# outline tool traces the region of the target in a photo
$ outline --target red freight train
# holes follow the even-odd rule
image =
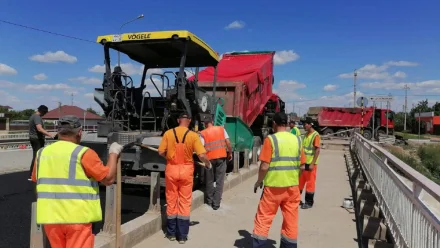
[[[317,129],[320,132],[324,135],[327,135],[335,133],[339,131],[357,128],[364,127],[364,137],[368,139],[372,139],[372,131],[374,125],[375,134],[386,133],[387,125],[389,134],[392,134],[394,129],[394,112],[388,109],[388,121],[387,118],[387,109],[375,109],[372,107],[364,108],[363,125],[362,124],[362,112],[361,108],[326,107],[322,107],[319,111],[316,119]],[[373,120],[373,110],[375,118]],[[346,134],[345,132],[340,135]]]
[[[247,52],[224,54],[217,67],[217,80],[215,98],[224,98],[223,108],[227,115],[238,117],[248,125],[255,136],[259,136],[261,139],[271,133],[271,122],[273,114],[277,112],[285,112],[285,104],[277,95],[272,93],[272,87],[274,82],[273,69],[273,59],[275,52]],[[199,87],[207,91],[212,93],[213,89],[214,68],[207,68],[199,72],[198,81]]]

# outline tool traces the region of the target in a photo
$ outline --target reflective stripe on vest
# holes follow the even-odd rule
[[[305,136],[303,144],[304,152],[306,156],[306,163],[309,164],[312,162],[315,154],[316,149],[314,145],[313,145],[315,137],[319,135],[317,131],[314,131],[314,132],[310,134]],[[315,164],[318,164],[319,160],[319,156],[315,162]]]
[[[301,150],[301,141],[300,137],[296,136],[289,132],[279,132],[269,136],[268,137],[271,143],[273,149],[271,161],[269,168],[264,180],[264,185],[270,187],[286,187],[298,185],[299,177],[300,160]]]
[[[103,220],[102,217],[99,195],[99,184],[93,179],[89,179],[85,173],[81,163],[81,158],[88,148],[64,141],[59,141],[39,150],[37,154],[36,174],[37,180],[37,224],[62,224],[89,223]]]
[[[224,132],[225,131],[223,127],[217,126],[212,126],[202,131],[201,133],[205,141],[205,145],[204,145],[207,152],[208,159],[211,160],[221,158],[225,158],[227,155],[226,148],[226,144]]]

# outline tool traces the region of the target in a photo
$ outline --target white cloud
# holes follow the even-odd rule
[[[406,78],[407,75],[405,75],[407,74],[401,71],[399,71],[397,72],[393,75],[393,77],[398,78]]]
[[[77,77],[75,78],[69,78],[69,81],[75,82],[79,82],[83,84],[98,84],[102,83],[102,80],[97,78],[91,77]]]
[[[5,88],[15,87],[17,84],[9,81],[4,80],[0,80],[0,87]]]
[[[74,88],[71,88],[64,90],[64,94],[67,95],[78,95],[79,91],[78,89]]]
[[[0,75],[15,75],[17,74],[17,70],[5,64],[0,63]]]
[[[88,69],[89,72],[101,73],[105,73],[105,66],[103,65],[96,65]]]
[[[418,64],[413,62],[403,61],[389,61],[379,66],[374,64],[368,64],[357,70],[357,78],[361,79],[380,80],[390,80],[394,77],[398,78],[402,78],[407,77],[405,73],[400,71],[396,72],[392,77],[387,71],[391,66],[400,67],[417,66]],[[354,72],[344,73],[339,75],[340,78],[353,78]]]
[[[137,65],[130,63],[121,63],[121,67],[123,71],[124,72],[129,75],[142,75],[144,67],[143,65]],[[105,73],[105,65],[96,65],[88,69],[89,72],[101,73]],[[163,73],[163,69],[153,68],[147,71],[147,74],[158,73]],[[114,65],[112,69],[112,71],[116,65]]]
[[[40,73],[38,74],[33,76],[34,79],[37,80],[42,81],[47,79],[48,78],[47,75],[44,74],[44,73]]]
[[[61,84],[61,83],[59,84],[29,84],[24,87],[24,90],[27,91],[43,91],[60,90],[68,90],[72,88],[66,84]]]
[[[299,89],[306,88],[306,85],[297,81],[293,80],[281,80],[278,86],[279,89],[283,90],[283,91],[288,89],[289,90],[294,90]]]
[[[414,62],[404,61],[390,61],[386,63],[386,65],[393,66],[400,66],[405,67],[418,66],[419,64]]]
[[[338,86],[336,85],[330,84],[328,84],[324,86],[323,89],[325,91],[332,91],[336,90]]]
[[[6,91],[2,90],[0,90],[0,97],[4,103],[7,103],[4,105],[11,105],[13,103],[19,103],[20,101],[17,97],[13,95]],[[11,107],[13,107],[12,105]]]
[[[361,87],[371,89],[381,89],[392,90],[396,90],[403,89],[406,83],[402,83],[384,82],[368,82],[366,83],[361,83]]]
[[[398,90],[403,90],[406,84],[410,89],[411,90],[426,90],[431,89],[440,88],[440,80],[426,80],[428,81],[423,81],[414,83],[408,82],[402,82],[398,83],[390,82],[373,82],[363,83],[362,82],[361,87],[365,88],[374,89]]]
[[[83,95],[85,96],[84,97],[91,99],[94,99],[94,94],[92,93],[87,93]]]
[[[224,28],[227,30],[232,29],[241,29],[245,27],[246,25],[243,21],[237,20],[232,22]]]
[[[298,90],[306,88],[306,85],[297,81],[293,80],[281,80],[277,86],[277,87],[273,89],[273,93],[279,95],[282,100],[286,102],[293,101],[291,100],[296,100],[305,99],[305,97],[301,97],[299,93],[298,94]]]
[[[351,92],[346,94],[340,95],[334,95],[322,96],[318,99],[314,100],[313,103],[309,102],[310,106],[317,106],[342,107],[340,106],[352,107],[353,105],[354,98],[353,94],[355,93]],[[366,95],[362,92],[358,91],[356,93],[356,98]]]
[[[282,51],[277,51],[274,57],[274,64],[277,65],[281,65],[294,61],[298,60],[300,57],[299,55],[292,50],[284,50]]]
[[[72,64],[77,62],[77,58],[74,56],[68,54],[63,51],[57,51],[55,52],[46,52],[45,54],[39,55],[34,55],[28,58],[31,59],[29,60],[45,63],[52,63],[63,62]]]

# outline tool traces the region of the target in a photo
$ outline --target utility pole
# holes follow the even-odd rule
[[[74,100],[73,93],[71,93],[71,106],[75,105],[73,104]]]
[[[405,98],[404,113],[404,130],[406,130],[406,126],[407,112],[407,90],[410,89],[407,85],[406,83],[404,88],[405,90]]]
[[[355,68],[354,73],[354,86],[353,84],[354,88],[354,92],[353,105],[354,109],[356,106],[356,83],[357,71]]]
[[[59,121],[61,117],[61,109],[62,103],[60,102],[58,102],[59,110],[59,119],[58,117]]]

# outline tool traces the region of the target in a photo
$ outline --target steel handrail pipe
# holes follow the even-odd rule
[[[353,138],[351,143],[365,175],[377,200],[378,205],[382,211],[386,222],[394,239],[395,243],[397,247],[419,248],[436,248],[440,247],[440,220],[434,213],[433,208],[429,206],[421,199],[423,190],[429,194],[436,203],[440,203],[440,186],[430,180],[381,147],[368,140],[356,133]],[[412,187],[405,181],[407,179],[411,181]]]

